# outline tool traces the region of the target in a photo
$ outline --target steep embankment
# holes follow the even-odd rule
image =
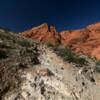
[[[95,71],[95,64],[92,60],[87,58],[88,62],[88,66],[83,65],[83,66],[79,68],[74,64],[70,62],[70,63],[63,61],[63,58],[59,57],[51,47],[51,49],[46,46],[39,43],[30,39],[25,38],[21,36],[14,34],[11,32],[1,31],[0,29],[0,100],[58,100],[99,100],[100,94],[100,74]]]
[[[24,78],[20,86],[20,92],[11,93],[11,94],[5,97],[8,100],[14,100],[14,98],[18,98],[21,100],[56,100],[54,99],[63,100],[84,100],[88,99],[99,100],[100,92],[99,93],[100,87],[100,85],[97,79],[98,78],[95,78],[96,73],[92,72],[94,70],[92,69],[88,69],[86,73],[84,70],[76,68],[76,67],[68,63],[63,62],[60,57],[57,56],[53,51],[43,47],[39,49],[47,49],[40,55],[39,59],[40,63],[39,65],[36,65],[32,68],[28,68],[25,70],[23,70],[24,72],[21,77]],[[92,81],[91,79],[92,78],[96,81]],[[99,78],[100,80],[100,77]]]

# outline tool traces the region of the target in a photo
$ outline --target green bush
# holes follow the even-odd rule
[[[80,57],[80,56],[75,54],[71,49],[67,48],[56,48],[55,50],[57,54],[63,58],[64,60],[69,62],[70,63],[71,62],[77,64],[77,66],[82,66],[86,64],[87,64],[87,62],[85,58]]]
[[[25,47],[29,47],[33,45],[34,44],[38,44],[38,42],[32,39],[23,37],[22,36],[18,36],[15,40],[15,44],[16,43],[20,45]]]
[[[5,40],[14,40],[15,38],[16,37],[9,32],[4,32],[6,31],[2,32],[0,30],[0,39]],[[15,33],[14,32],[14,34],[15,34]]]
[[[96,61],[96,67],[95,68],[96,72],[99,72],[100,74],[100,60]]]
[[[25,46],[26,47],[30,46],[30,44],[27,40],[23,39],[24,40],[20,40],[19,43],[21,46]]]
[[[3,50],[0,50],[0,59],[4,59],[8,57],[7,52]]]
[[[96,65],[100,65],[100,61],[99,59],[96,63]]]
[[[50,43],[46,43],[46,44],[48,47],[52,47],[54,46]]]

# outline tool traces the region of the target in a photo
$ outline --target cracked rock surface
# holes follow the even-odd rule
[[[100,100],[100,74],[94,71],[93,66],[94,63],[91,63],[90,66],[86,66],[81,68],[76,67],[74,64],[63,61],[63,59],[56,54],[52,49],[47,47],[43,45],[32,41],[32,40],[21,37],[17,35],[12,35],[12,33],[8,33],[4,32],[3,34],[1,31],[0,36],[0,52],[4,52],[0,54],[0,100]],[[23,44],[22,40],[23,41],[25,42]]]
[[[85,74],[80,73],[80,70],[77,68],[68,63],[63,62],[63,60],[58,57],[57,56],[57,55],[48,49],[45,50],[47,51],[40,55],[39,58],[40,64],[38,65],[36,65],[32,68],[25,69],[22,75],[21,74],[21,78],[23,78],[23,80],[20,86],[20,91],[13,93],[12,92],[9,96],[9,92],[7,96],[5,96],[4,100],[16,100],[17,97],[17,100],[58,100],[56,99],[61,100],[99,100],[100,94],[100,84],[97,84],[95,79],[95,82],[90,81]],[[63,66],[63,70],[62,68]]]

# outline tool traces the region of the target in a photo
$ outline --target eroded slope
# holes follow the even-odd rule
[[[23,37],[12,33],[10,32],[1,31],[0,34],[0,99],[3,100],[58,100],[99,100],[100,94],[100,74],[95,71],[95,64],[92,60],[87,58],[88,60],[88,64],[87,66],[85,65],[81,67],[75,67],[77,66],[73,63],[66,61],[64,61],[61,57],[57,55],[53,49],[29,39]]]

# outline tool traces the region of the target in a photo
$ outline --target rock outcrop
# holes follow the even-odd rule
[[[58,44],[64,46],[64,47],[67,46],[69,47],[76,52],[79,53],[87,55],[94,57],[95,57],[100,60],[100,51],[99,53],[100,49],[100,23],[95,23],[97,24],[90,25],[85,28],[77,30],[72,30],[60,32],[58,33],[55,28],[56,27],[51,26],[50,28],[47,24],[43,24],[38,27],[36,27],[21,33],[23,35],[30,38],[37,39],[37,40],[46,42],[50,44],[54,45]]]
[[[80,53],[91,56],[96,57],[98,59],[100,59],[100,51],[99,53],[100,47],[99,49],[100,43],[100,23],[96,23],[96,24],[91,25],[83,29],[78,30],[66,31],[60,33],[61,35],[61,40],[63,45],[66,46],[70,46],[75,52]]]
[[[26,31],[21,33],[22,35],[27,37],[30,38],[38,40],[42,42],[45,42],[49,44],[56,45],[58,43],[58,39],[59,37],[57,32],[56,31],[55,27],[54,26],[50,26],[50,27],[45,23],[39,26]]]

